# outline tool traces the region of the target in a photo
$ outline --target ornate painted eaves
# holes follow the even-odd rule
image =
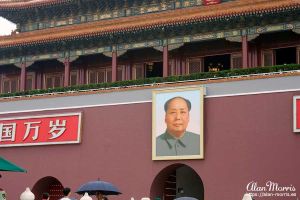
[[[104,35],[108,35],[114,33],[118,33],[157,28],[168,26],[171,26],[196,22],[204,22],[219,19],[230,19],[231,17],[253,15],[259,15],[265,13],[274,13],[284,11],[282,10],[296,9],[300,8],[300,0],[237,0],[231,2],[210,6],[195,7],[175,10],[157,13],[113,19],[109,20],[99,21],[67,26],[51,28],[47,29],[21,33],[10,36],[0,37],[0,48],[4,48],[28,45],[32,45],[64,40],[74,40],[78,38],[91,37]]]
[[[69,2],[72,0],[4,0],[0,1],[0,9],[8,9],[12,10],[17,9],[24,9],[28,8],[37,7],[48,6],[55,5],[63,3]]]

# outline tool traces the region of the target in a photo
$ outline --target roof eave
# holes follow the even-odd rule
[[[54,41],[67,40],[71,40],[84,37],[91,37],[123,32],[126,32],[177,25],[182,25],[193,22],[204,22],[224,18],[230,18],[234,17],[275,12],[281,12],[285,10],[298,9],[300,8],[300,1],[292,0],[287,3],[283,3],[279,4],[278,2],[287,2],[282,0],[267,6],[263,7],[259,6],[250,6],[245,3],[242,9],[240,3],[233,4],[230,10],[226,9],[221,10],[217,13],[211,9],[218,9],[218,6],[211,6],[206,9],[204,14],[204,8],[192,8],[184,10],[167,11],[165,12],[115,19],[93,22],[65,27],[50,28],[52,30],[41,30],[23,33],[13,36],[9,36],[0,38],[0,48],[6,48],[18,46],[47,43]],[[267,0],[256,0],[262,2]]]
[[[0,4],[0,11],[4,11],[19,10],[24,9],[41,7],[45,7],[62,4],[67,3],[73,1],[71,0],[26,0],[22,1],[18,1],[16,2],[8,1],[1,1]]]

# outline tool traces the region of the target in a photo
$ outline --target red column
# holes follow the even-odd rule
[[[20,85],[20,91],[25,91],[26,89],[26,64],[24,61],[21,65],[21,70]]]
[[[36,74],[36,89],[42,89],[42,77],[43,75],[41,71],[38,71]]]
[[[85,59],[79,67],[79,84],[87,84],[87,74],[88,76],[87,71],[87,65],[85,61]]]
[[[242,54],[243,64],[243,68],[248,68],[248,63],[249,63],[248,59],[249,49],[248,51],[248,46],[247,35],[243,36],[242,37]]]
[[[178,58],[177,56],[176,61],[176,75],[181,75],[182,74],[181,63],[181,58]]]
[[[132,64],[130,63],[126,65],[126,71],[125,69],[126,73],[126,79],[124,80],[131,80],[131,72]]]
[[[86,68],[82,66],[81,66],[79,70],[79,84],[85,84],[85,80]]]
[[[118,81],[117,80],[117,53],[118,52],[114,51],[112,53],[112,82]]]
[[[70,63],[69,58],[66,58],[64,62],[65,71],[64,72],[64,87],[68,87],[70,84]]]
[[[257,55],[257,50],[258,49],[254,48],[253,53],[253,66],[251,67],[257,67],[258,66]]]
[[[257,66],[262,66],[262,53],[260,44],[258,44],[257,47]]]
[[[180,59],[181,69],[181,75],[185,75],[186,73],[186,65],[185,60],[181,55]]]
[[[163,77],[167,77],[168,75],[168,67],[169,63],[168,52],[168,46],[164,46],[163,49]]]

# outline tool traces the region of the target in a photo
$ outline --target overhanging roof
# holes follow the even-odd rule
[[[290,9],[300,9],[300,0],[238,0],[230,2],[216,5],[196,7],[175,10],[128,17],[92,22],[81,24],[58,27],[16,34],[11,36],[0,37],[0,48],[46,43],[55,41],[66,40],[73,40],[77,38],[107,35],[112,33],[129,32],[131,31],[149,29],[159,27],[184,24],[195,22],[208,21],[220,18],[227,18],[239,16],[254,15],[272,12],[279,12]]]
[[[20,9],[24,9],[28,8],[39,7],[55,5],[63,3],[73,1],[71,0],[3,0],[1,1],[0,2],[0,9],[7,9],[11,10]]]

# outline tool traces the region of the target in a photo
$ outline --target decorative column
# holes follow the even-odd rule
[[[261,44],[257,44],[257,64],[258,66],[262,66],[262,53]]]
[[[64,87],[66,87],[70,86],[70,60],[69,58],[65,58],[64,63],[64,69],[65,67],[64,74]]]
[[[20,90],[21,92],[26,90],[26,62],[22,62],[21,65],[21,70],[20,85]]]
[[[172,58],[170,59],[169,60],[168,75],[170,75],[171,76],[176,75],[176,58]]]
[[[181,75],[185,75],[186,73],[186,64],[185,60],[183,56],[180,57],[181,71]]]
[[[87,72],[86,66],[80,66],[79,71],[79,84],[86,84],[86,79],[85,81],[86,74],[86,70]]]
[[[42,79],[43,73],[40,69],[36,74],[36,84],[35,82],[36,86],[36,89],[42,89]]]
[[[126,80],[131,80],[132,76],[132,69],[133,65],[131,61],[126,65]]]
[[[179,62],[180,62],[177,56],[174,58],[175,71],[175,75],[179,75],[180,73]]]
[[[163,77],[167,77],[168,75],[168,67],[169,63],[168,52],[168,45],[167,45],[163,47]]]
[[[252,63],[251,67],[257,67],[258,66],[257,53],[257,49],[255,46],[252,51]]]
[[[245,36],[242,36],[242,58],[243,68],[248,68],[249,64],[248,56],[249,54],[248,43],[247,39],[247,35],[243,35]]]
[[[112,82],[118,81],[117,80],[117,53],[118,52],[114,51],[112,53]]]

